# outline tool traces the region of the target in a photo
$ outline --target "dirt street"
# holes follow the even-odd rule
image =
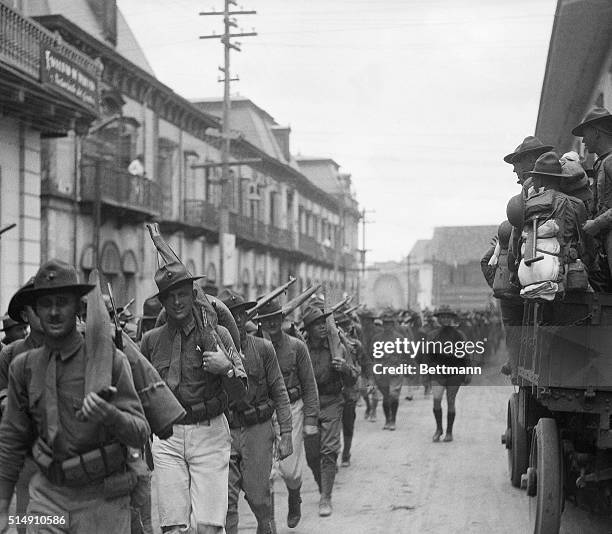
[[[451,443],[432,443],[431,439],[435,426],[432,411],[432,400],[423,396],[422,387],[414,391],[415,399],[411,402],[404,400],[407,390],[403,388],[396,432],[382,431],[383,415],[380,409],[377,423],[363,421],[364,407],[359,407],[352,456],[352,466],[339,469],[333,496],[334,514],[328,518],[318,517],[318,492],[310,471],[306,472],[303,496],[303,517],[297,528],[291,530],[286,527],[287,493],[281,481],[276,483],[276,513],[278,534],[325,534],[329,533],[370,534],[404,533],[411,534],[530,534],[528,499],[523,491],[513,488],[508,480],[506,451],[499,441],[505,425],[507,401],[513,390],[511,386],[474,386],[460,389],[457,401],[457,417],[454,430],[455,441]],[[567,502],[561,532],[565,534],[608,534],[612,532],[610,521],[589,518],[588,513]],[[243,499],[241,505],[241,532],[255,532],[255,522]],[[486,372],[499,383],[496,366]]]

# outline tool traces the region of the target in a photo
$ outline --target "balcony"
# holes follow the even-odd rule
[[[97,197],[96,185],[99,184],[99,198],[103,207],[107,207],[117,215],[121,216],[124,212],[141,215],[143,220],[159,217],[161,209],[161,192],[159,184],[143,177],[131,175],[125,169],[120,169],[109,163],[100,161],[81,165],[81,201],[94,203]]]
[[[196,228],[200,228],[205,231],[214,232],[218,232],[219,226],[219,210],[215,205],[203,200],[188,199],[184,201],[184,222],[191,227]],[[198,232],[192,232],[194,236]]]

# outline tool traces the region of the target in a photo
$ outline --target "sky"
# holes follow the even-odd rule
[[[519,191],[512,168],[501,159],[534,131],[556,0],[279,0],[244,0],[241,7],[257,10],[257,14],[238,17],[239,29],[258,32],[258,36],[241,38],[242,52],[232,52],[232,75],[240,78],[232,84],[232,92],[249,98],[282,125],[291,125],[291,150],[296,155],[332,157],[352,177],[358,201],[367,211],[367,261],[402,260],[417,239],[429,239],[435,226],[499,224],[505,217],[506,201]],[[223,51],[218,39],[199,40],[200,35],[222,32],[222,17],[198,16],[199,11],[222,10],[224,0],[118,0],[118,5],[130,25],[158,79],[186,98],[221,97],[223,90],[217,67],[223,63]]]

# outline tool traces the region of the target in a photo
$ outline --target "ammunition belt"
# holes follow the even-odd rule
[[[33,458],[43,474],[49,481],[58,486],[79,487],[95,483],[101,483],[107,478],[125,471],[126,463],[126,450],[124,446],[117,442],[105,445],[59,462],[53,458],[52,450],[39,438],[35,443],[32,449]]]
[[[195,424],[203,421],[210,420],[222,414],[226,409],[225,402],[220,398],[214,397],[211,399],[190,405],[183,405],[187,413],[184,418],[177,422],[177,424],[186,425]]]
[[[325,383],[321,384],[317,384],[318,390],[319,395],[335,395],[341,393],[343,386],[341,380],[333,379]]]
[[[272,400],[268,399],[268,400],[253,407],[243,410],[232,410],[230,418],[230,428],[234,428],[249,427],[270,420],[274,412],[275,406]]]

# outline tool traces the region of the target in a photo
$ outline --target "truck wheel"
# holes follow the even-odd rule
[[[535,500],[534,534],[558,534],[560,527],[563,499],[563,461],[556,421],[551,418],[541,418],[535,428],[530,455],[530,469],[535,477],[535,496],[528,497],[531,501]]]

